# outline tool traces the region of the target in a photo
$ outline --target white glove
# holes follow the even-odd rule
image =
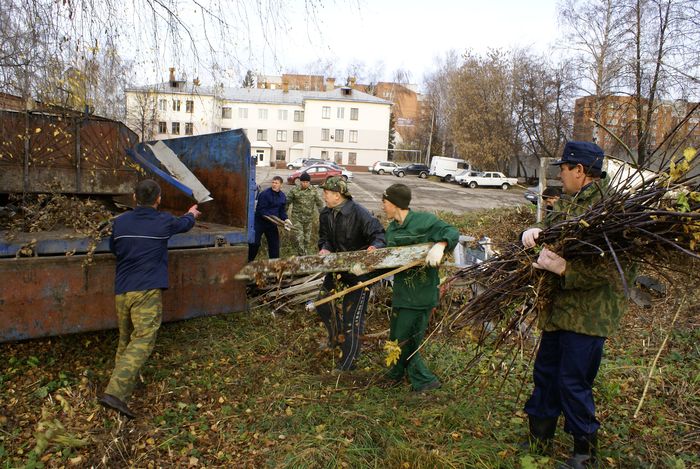
[[[426,264],[433,267],[437,267],[440,263],[443,257],[444,253],[445,245],[442,243],[435,243],[430,249],[425,259]]]
[[[536,246],[536,241],[535,241],[538,237],[542,229],[538,228],[530,228],[523,232],[521,239],[521,241],[524,247],[529,248]]]
[[[286,219],[284,223],[284,229],[287,231],[291,231],[291,230],[294,226],[291,220],[290,219]]]
[[[534,268],[545,270],[549,271],[557,275],[563,275],[566,269],[567,261],[563,258],[547,248],[543,248],[540,253],[536,262],[532,264]]]
[[[364,269],[361,263],[357,262],[352,265],[349,271],[349,273],[353,274],[358,276],[367,273]]]

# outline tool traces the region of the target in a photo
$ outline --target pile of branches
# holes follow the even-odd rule
[[[682,156],[661,164],[662,171],[655,173],[635,169],[631,173],[611,175],[612,184],[604,188],[606,195],[581,215],[555,223],[542,231],[537,240],[538,246],[526,250],[520,242],[512,243],[501,250],[501,255],[459,271],[446,281],[448,285],[457,281],[472,285],[475,293],[470,300],[444,317],[440,325],[454,331],[467,327],[480,331],[477,340],[479,346],[484,345],[489,338],[493,338],[492,348],[496,349],[511,337],[526,332],[537,323],[537,316],[547,308],[554,277],[551,273],[532,267],[544,245],[568,260],[579,258],[596,258],[616,264],[625,291],[630,294],[624,267],[634,262],[656,269],[669,268],[673,270],[679,257],[700,259],[700,173],[695,149],[687,148]]]

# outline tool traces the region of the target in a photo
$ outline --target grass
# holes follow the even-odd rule
[[[299,310],[291,314],[273,316],[266,312],[236,313],[167,324],[161,328],[154,354],[143,370],[143,384],[137,387],[130,405],[141,417],[129,422],[96,405],[95,396],[103,390],[112,368],[117,338],[116,330],[0,345],[0,467],[197,467],[320,467],[433,468],[438,467],[547,468],[565,457],[571,444],[560,423],[555,442],[556,458],[532,457],[516,448],[525,434],[526,420],[521,408],[531,388],[530,352],[535,340],[528,340],[507,377],[499,365],[505,351],[489,354],[471,370],[463,369],[475,348],[467,332],[435,337],[425,345],[424,359],[444,383],[442,388],[425,395],[412,393],[408,384],[388,388],[381,380],[384,370],[382,344],[374,340],[366,342],[357,370],[340,378],[330,375],[336,356],[317,350],[325,332],[314,316]],[[660,298],[652,310],[631,309],[619,334],[609,340],[595,390],[601,427],[602,460],[605,467],[697,467],[700,463],[700,336],[696,295],[694,305],[669,332],[671,304]],[[33,453],[42,409],[60,421],[71,436],[90,440],[86,448],[54,443],[42,454]],[[654,356],[667,333],[670,339],[659,361],[639,418],[633,418]],[[388,320],[380,298],[370,305],[367,323],[369,333],[387,329]],[[490,216],[475,217],[486,226]],[[670,297],[680,290],[672,286]]]

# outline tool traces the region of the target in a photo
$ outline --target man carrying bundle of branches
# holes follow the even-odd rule
[[[616,263],[609,257],[579,257],[568,260],[543,246],[533,267],[551,272],[555,277],[548,309],[539,316],[539,325],[543,331],[534,366],[534,389],[524,408],[529,420],[529,446],[532,451],[543,453],[550,451],[559,415],[563,413],[565,418],[565,431],[574,437],[573,454],[561,468],[584,468],[596,463],[597,432],[600,425],[596,418],[592,387],[600,365],[606,338],[615,331],[627,306],[623,282]],[[604,151],[594,143],[570,141],[565,146],[562,158],[554,163],[559,166],[564,197],[556,203],[543,222],[544,227],[579,216],[606,196],[605,174],[602,170]],[[535,248],[541,227],[533,227],[523,232],[521,242],[527,248]],[[634,269],[621,260],[627,278]]]

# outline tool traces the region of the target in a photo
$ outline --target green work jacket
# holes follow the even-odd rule
[[[319,192],[314,186],[310,185],[306,190],[299,187],[295,187],[287,194],[286,205],[286,210],[289,214],[290,205],[292,209],[290,218],[294,221],[306,223],[310,222],[319,212],[325,206]]]
[[[401,225],[392,220],[386,231],[386,238],[387,246],[404,246],[430,242],[447,242],[446,252],[453,249],[458,242],[459,234],[457,229],[428,212],[415,212],[410,210]],[[438,287],[439,283],[438,269],[427,265],[410,269],[399,273],[394,276],[392,307],[396,308],[417,309],[421,310],[430,309],[438,305],[439,299]]]

